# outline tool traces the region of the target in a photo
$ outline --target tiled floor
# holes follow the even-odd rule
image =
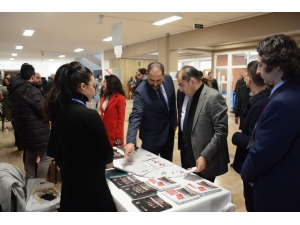
[[[14,139],[13,130],[10,122],[5,122],[5,128],[2,133],[0,129],[0,162],[4,162],[12,164],[18,167],[24,174],[24,170],[23,166],[22,157],[23,151],[18,151],[14,144]],[[236,212],[245,212],[246,210],[244,204],[242,181],[239,174],[238,174],[228,165],[229,171],[225,174],[221,176],[217,177],[215,183],[230,191],[232,195],[233,203],[237,205]],[[234,122],[234,115],[228,112],[229,124],[229,130],[228,141],[230,157],[230,161],[232,162],[235,151],[235,146],[232,145],[231,140],[232,134],[238,130],[238,126]],[[125,135],[126,135],[128,124],[128,118],[131,111],[132,105],[132,100],[127,100],[125,121],[124,128]],[[180,153],[177,148],[177,135],[175,138],[174,151],[173,162],[180,166]],[[50,168],[50,175],[48,176],[48,180],[54,183],[54,164],[52,164]],[[55,186],[60,190],[61,186],[61,182],[59,172],[58,173],[58,181]],[[138,140],[138,146],[142,146],[140,140]]]

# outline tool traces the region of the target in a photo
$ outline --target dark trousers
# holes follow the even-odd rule
[[[253,188],[248,182],[244,182],[243,180],[244,192],[244,194],[246,210],[249,212],[255,212],[254,206],[253,195]]]
[[[172,127],[169,132],[167,139],[164,145],[159,147],[156,146],[146,145],[142,143],[142,148],[154,154],[159,155],[163,158],[168,160],[172,162],[173,155],[174,141],[174,134],[175,134],[173,130],[172,129],[171,131]],[[154,142],[153,144],[155,144]]]
[[[186,169],[188,168],[186,164],[185,156],[186,152],[186,147],[185,142],[182,136],[180,137],[181,139],[180,154],[181,160],[181,164],[182,168]]]

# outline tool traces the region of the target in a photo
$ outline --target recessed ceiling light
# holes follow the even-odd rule
[[[16,49],[23,49],[23,46],[16,46]]]
[[[17,53],[12,53],[12,56],[17,56]]]
[[[104,38],[103,41],[107,41],[107,42],[112,40],[112,37],[106,37],[108,38]]]
[[[14,58],[9,58],[9,60],[14,60]]]
[[[175,21],[183,18],[183,16],[178,14],[175,14],[171,15],[160,20],[153,23],[153,25],[161,25]]]
[[[32,30],[25,30],[23,34],[23,36],[32,36],[32,34],[36,31]]]
[[[67,56],[65,55],[60,55],[59,58],[63,58]]]
[[[77,49],[75,49],[74,52],[80,52],[84,50],[85,49],[79,48]]]
[[[53,61],[55,59],[50,59],[47,61]]]

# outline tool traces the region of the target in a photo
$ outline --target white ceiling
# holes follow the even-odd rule
[[[80,58],[87,57],[101,53],[101,51],[108,50],[113,48],[111,42],[103,42],[102,39],[111,36],[111,29],[113,25],[122,22],[122,42],[123,46],[132,44],[155,38],[169,34],[173,34],[192,30],[194,23],[202,24],[207,27],[260,15],[266,13],[252,12],[176,12],[183,15],[183,19],[161,26],[155,26],[151,23],[171,14],[170,12],[73,12],[14,12],[0,12],[0,63],[8,63],[20,65],[25,62],[33,64],[44,62],[51,63],[47,61],[52,58],[56,63],[60,60],[59,55],[66,55],[65,60],[71,61],[75,58]],[[30,37],[23,36],[24,29],[34,29],[35,33]],[[16,45],[24,45],[23,50],[15,50]],[[73,52],[77,48],[83,48],[84,51],[77,53]],[[12,53],[16,53],[19,55],[12,58]],[[100,20],[100,15],[103,15],[102,24]],[[15,59],[9,62],[9,58]]]

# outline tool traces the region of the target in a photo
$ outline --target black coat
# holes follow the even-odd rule
[[[246,148],[249,142],[251,135],[258,120],[263,110],[269,99],[270,92],[270,88],[260,92],[251,98],[245,109],[243,114],[244,120],[243,126],[242,128],[242,132],[236,132],[232,137],[232,143],[237,146],[235,157],[233,163],[233,167],[236,172],[240,173],[241,169],[249,150],[247,149]]]
[[[91,211],[117,211],[106,181],[105,172],[106,164],[113,162],[113,150],[111,146],[102,120],[97,111],[87,108],[85,105],[78,102],[72,102],[63,107],[58,114],[52,132],[56,133],[57,140],[62,157],[62,165],[61,169],[62,183],[60,210],[63,211],[73,212],[80,211],[84,212]],[[77,96],[85,103],[86,98]]]
[[[24,80],[18,75],[9,89],[13,91],[9,93],[13,95],[12,109],[15,120],[15,128],[18,135],[19,140],[20,148],[24,150],[37,151],[42,151],[47,150],[48,142],[50,131],[48,123],[43,122],[42,119],[41,107],[42,107],[44,103],[44,99],[42,95],[40,90],[36,88],[33,84],[28,81]],[[21,94],[19,90],[23,90]]]

